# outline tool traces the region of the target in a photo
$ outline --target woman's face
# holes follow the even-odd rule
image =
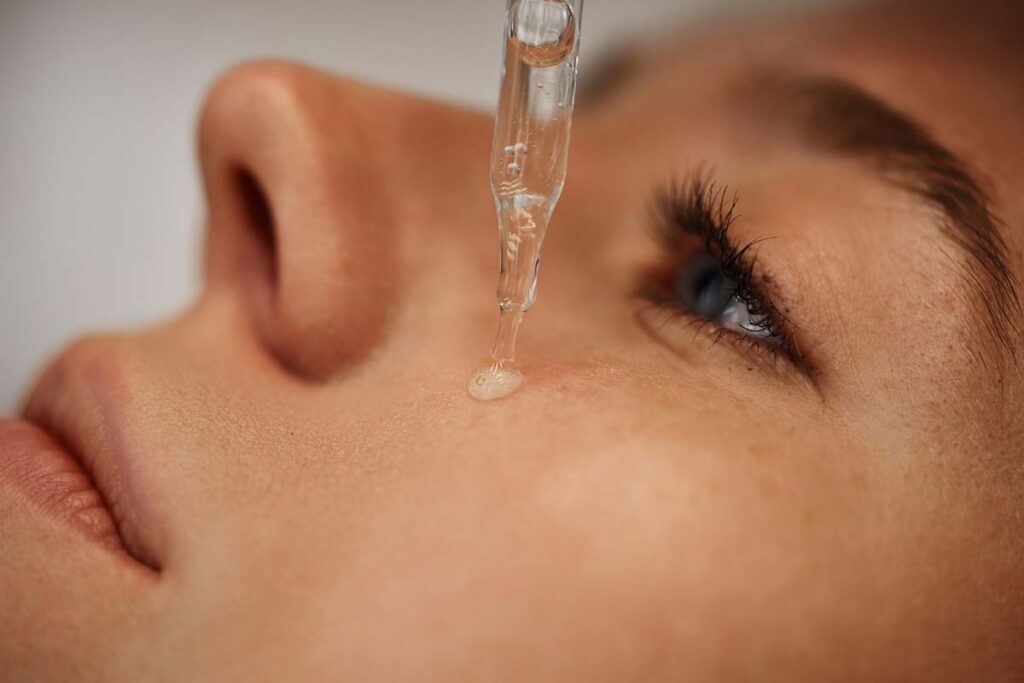
[[[209,210],[204,288],[194,308],[170,323],[137,334],[96,336],[75,345],[44,373],[26,407],[27,420],[0,426],[0,668],[19,680],[491,680],[778,679],[931,675],[1008,679],[1024,670],[1024,517],[1021,512],[1024,385],[1016,279],[1021,276],[1024,158],[1019,10],[925,4],[710,31],[634,57],[577,107],[569,181],[547,240],[539,298],[520,339],[526,386],[502,403],[478,404],[467,395],[467,379],[486,356],[495,326],[496,228],[488,177],[492,116],[389,93],[294,65],[259,63],[236,68],[213,87],[201,117],[199,147]]]

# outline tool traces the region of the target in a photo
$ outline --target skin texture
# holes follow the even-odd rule
[[[629,77],[578,107],[568,185],[548,237],[539,299],[520,338],[525,388],[499,405],[476,403],[465,384],[488,350],[496,319],[494,209],[487,180],[492,117],[388,92],[294,65],[258,62],[237,67],[215,83],[200,117],[199,148],[209,214],[204,289],[194,307],[170,323],[132,334],[95,336],[75,344],[44,374],[26,412],[43,403],[87,459],[127,453],[105,494],[131,558],[85,540],[0,485],[0,673],[3,680],[1019,680],[1024,674],[1024,516],[1022,512],[1024,380],[1010,353],[974,336],[973,304],[953,262],[963,258],[939,236],[936,213],[862,164],[805,149],[754,108],[738,105],[736,84],[765,68],[846,77],[915,118],[985,179],[1018,278],[1024,241],[1021,12],[1006,4],[928,2],[708,28],[634,57]],[[758,261],[777,285],[815,368],[810,374],[656,312],[630,295],[645,271],[672,261],[646,234],[651,191],[700,164],[738,194],[737,240],[758,241]]]

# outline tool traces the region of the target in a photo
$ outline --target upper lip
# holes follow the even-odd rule
[[[153,569],[159,569],[156,550],[152,545],[151,520],[146,513],[145,499],[140,488],[139,462],[131,457],[125,406],[128,392],[121,366],[114,354],[101,343],[79,342],[68,349],[42,373],[25,404],[23,417],[48,433],[63,445],[91,479],[112,517],[125,550],[135,559]]]

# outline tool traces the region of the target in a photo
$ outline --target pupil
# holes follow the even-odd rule
[[[723,272],[719,260],[705,251],[693,259],[682,270],[677,281],[675,293],[681,304],[695,314],[713,320],[719,319],[733,298],[736,290],[736,283]]]

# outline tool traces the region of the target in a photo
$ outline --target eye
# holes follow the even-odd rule
[[[762,360],[770,369],[792,368],[809,377],[816,371],[798,341],[795,324],[774,304],[771,295],[780,296],[772,287],[770,277],[758,263],[759,245],[771,238],[750,241],[745,244],[734,241],[730,230],[738,217],[736,196],[717,187],[707,173],[695,172],[682,181],[672,182],[655,195],[653,229],[663,255],[662,264],[653,266],[642,274],[637,292],[641,300],[654,306],[641,312],[640,321],[657,340],[677,351],[699,338],[710,339],[713,347],[724,341],[748,358]],[[689,341],[677,334],[676,330],[695,332]]]
[[[727,330],[752,337],[780,347],[784,340],[773,331],[772,321],[763,304],[739,282],[728,274],[720,259],[703,249],[679,267],[672,280],[669,294],[680,309],[716,324]]]

